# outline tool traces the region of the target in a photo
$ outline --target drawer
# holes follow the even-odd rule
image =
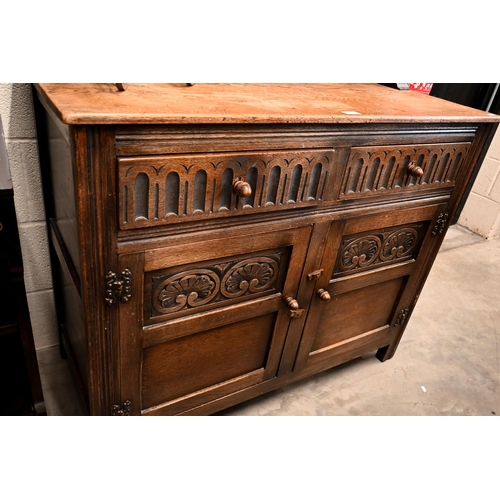
[[[362,197],[380,195],[388,193],[395,193],[402,190],[408,193],[423,190],[442,188],[453,188],[457,177],[466,160],[471,142],[449,143],[409,145],[356,147],[352,148],[343,177],[339,194],[339,199],[354,199]]]
[[[172,224],[193,220],[199,220],[251,213],[288,209],[317,205],[327,199],[332,190],[328,188],[336,152],[332,149],[304,149],[300,150],[214,154],[169,155],[145,157],[118,157],[119,214],[119,227],[123,230]]]

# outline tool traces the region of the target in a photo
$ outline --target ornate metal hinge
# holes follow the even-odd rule
[[[106,295],[105,299],[107,304],[110,306],[117,302],[118,299],[125,303],[129,301],[131,297],[131,283],[132,275],[130,269],[125,269],[121,274],[121,279],[118,279],[117,274],[111,271],[106,274]]]
[[[432,233],[432,237],[438,234],[442,234],[444,230],[448,217],[448,212],[446,212],[440,214],[437,219],[436,225],[435,225]]]
[[[404,308],[406,309],[403,309],[399,312],[398,316],[394,325],[396,327],[400,326],[404,324],[408,316],[409,310],[409,308]]]
[[[130,416],[131,414],[131,409],[132,403],[128,400],[124,402],[122,406],[117,405],[113,405],[111,409],[111,415],[114,416]]]

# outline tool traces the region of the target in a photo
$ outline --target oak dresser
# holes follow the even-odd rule
[[[401,91],[374,84],[194,84],[131,84],[126,88],[118,84],[36,84],[34,88],[37,122],[62,350],[68,356],[91,415],[207,415],[373,351],[381,362],[390,359],[394,354],[449,225],[475,168],[481,163],[500,117],[409,91]]]

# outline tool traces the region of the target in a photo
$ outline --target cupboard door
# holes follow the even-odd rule
[[[293,371],[304,370],[318,371],[354,358],[370,351],[391,345],[395,348],[416,300],[415,296],[423,276],[426,258],[435,240],[434,236],[440,232],[446,205],[441,204],[358,218],[331,222],[321,266],[322,272],[317,278],[296,361]]]
[[[238,391],[276,376],[289,324],[302,310],[294,303],[311,233],[311,225],[285,230],[178,245],[120,257],[122,267],[128,267],[137,278],[132,299],[122,306],[120,313],[121,398],[132,402],[132,414],[172,415]]]

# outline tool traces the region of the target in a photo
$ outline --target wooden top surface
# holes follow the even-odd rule
[[[126,91],[119,91],[114,84],[36,84],[37,89],[64,123],[71,124],[207,124],[251,123],[260,124],[283,123],[379,123],[500,122],[500,116],[487,113],[412,91],[402,91],[375,84],[206,84],[198,83],[193,86],[182,84],[129,84]]]

